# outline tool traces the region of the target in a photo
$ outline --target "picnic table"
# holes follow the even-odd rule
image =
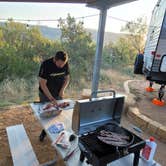
[[[35,116],[47,134],[48,137],[50,138],[51,142],[54,142],[57,138],[59,135],[59,133],[54,133],[50,132],[49,127],[54,124],[58,122],[62,122],[64,124],[64,128],[65,132],[69,135],[73,134],[72,127],[71,129],[72,123],[72,119],[73,109],[75,102],[69,99],[64,99],[66,100],[59,100],[58,103],[65,102],[69,102],[70,104],[68,107],[64,108],[62,112],[57,116],[48,118],[42,118],[40,115],[40,109],[43,104],[44,103],[31,103],[30,105]],[[67,149],[65,149],[59,146],[55,145],[56,150],[64,160],[66,166],[91,166],[85,162],[87,161],[85,159],[83,163],[81,163],[79,159],[80,157],[80,151],[78,147],[78,137],[76,137],[76,138],[73,142],[72,140],[72,145]],[[133,162],[134,154],[131,154],[127,156],[112,162],[109,164],[107,165],[110,166],[132,166],[133,164]],[[140,166],[148,166],[147,163],[140,158],[139,165]],[[74,153],[67,159],[69,160],[65,160],[66,155],[73,151],[74,149]],[[154,166],[160,166],[159,164],[154,161]],[[53,161],[56,161],[56,157],[55,155],[55,160]]]

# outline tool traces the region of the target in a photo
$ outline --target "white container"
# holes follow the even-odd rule
[[[146,139],[146,144],[143,150],[142,149],[142,154],[141,155],[143,159],[147,162],[148,162],[148,165],[151,165],[153,163],[153,159],[156,149],[157,145],[156,142],[155,142],[153,137],[150,137],[147,141]]]

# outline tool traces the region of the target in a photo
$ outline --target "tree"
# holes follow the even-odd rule
[[[38,70],[39,64],[42,60],[47,58],[55,54],[55,53],[60,47],[60,42],[54,41],[54,42],[43,37],[38,27],[34,26],[29,26],[29,28],[24,24],[15,22],[11,20],[2,24],[0,27],[0,81],[2,81],[7,78],[11,79],[16,78],[29,78],[33,76],[34,74],[36,77]]]
[[[94,56],[95,50],[95,45],[92,40],[91,37],[90,33],[87,33],[83,26],[83,22],[80,22],[80,21],[77,23],[74,17],[72,17],[68,14],[67,18],[65,20],[61,19],[59,19],[59,25],[61,32],[61,38],[62,48],[69,54],[71,65],[73,79],[79,83],[79,79],[80,77],[84,77],[88,80],[91,76],[92,66],[92,57]]]
[[[115,44],[111,43],[107,44],[104,48],[103,61],[104,61],[103,66],[106,67],[110,67],[110,65],[113,67],[118,67],[119,65],[120,64],[125,66],[128,65],[133,64],[135,59],[136,54],[140,51],[143,50],[145,43],[145,37],[147,30],[146,20],[143,18],[137,18],[136,21],[134,21],[127,23],[126,24],[122,29],[123,32],[127,32],[125,36],[125,37],[120,38]]]
[[[116,58],[117,59],[113,61],[123,64],[129,64],[133,63],[133,62],[135,58],[134,54],[135,56],[137,52],[136,52],[135,48],[133,48],[130,42],[130,39],[128,38],[120,38],[117,42],[113,47],[113,51],[114,59]]]
[[[133,21],[129,22],[123,27],[122,27],[121,31],[129,33],[128,34],[128,42],[131,42],[132,47],[138,51],[136,52],[138,52],[144,49],[145,41],[145,39],[147,31],[147,26],[146,19],[142,17],[140,17]]]
[[[0,28],[0,48],[2,48],[5,44],[4,37],[3,36],[3,32]]]

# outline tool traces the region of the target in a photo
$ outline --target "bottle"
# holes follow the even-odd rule
[[[157,145],[155,141],[154,137],[150,137],[147,141],[146,139],[146,144],[143,150],[142,151],[142,158],[149,163],[148,164],[148,165],[152,165],[153,161],[153,159],[156,149]]]

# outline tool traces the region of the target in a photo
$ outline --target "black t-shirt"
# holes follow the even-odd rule
[[[63,68],[58,68],[54,62],[53,63],[53,58],[51,58],[49,59],[44,61],[41,65],[39,73],[39,77],[40,77],[47,80],[47,86],[49,90],[53,97],[57,97],[61,88],[62,88],[62,84],[63,86],[65,75],[66,77],[69,73],[69,69],[68,64],[67,62]],[[40,86],[39,85],[39,89],[43,94],[43,92]]]

